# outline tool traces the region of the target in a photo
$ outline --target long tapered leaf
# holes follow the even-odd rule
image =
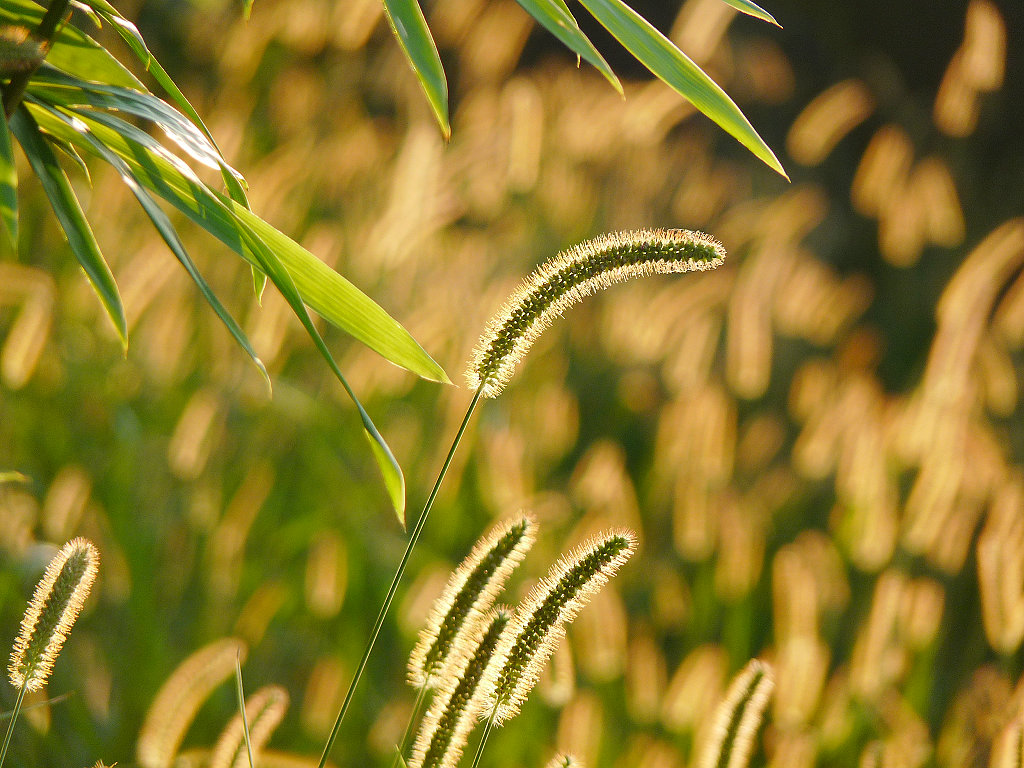
[[[36,74],[29,86],[29,91],[44,101],[66,107],[92,107],[96,109],[116,110],[151,121],[158,125],[171,140],[198,162],[215,169],[223,167],[236,179],[241,179],[241,174],[226,164],[215,145],[185,116],[168,104],[152,94],[118,86],[90,83],[58,71],[51,67],[43,66]]]
[[[620,0],[580,0],[581,4],[631,53],[654,74],[696,106],[701,111],[734,137],[768,166],[788,179],[781,164],[728,95],[702,70],[659,31]]]
[[[762,8],[749,0],[721,0],[728,5],[746,14],[778,26],[781,28],[781,26],[772,15]]]
[[[39,178],[72,249],[100,299],[125,349],[128,343],[127,326],[123,307],[116,283],[102,254],[68,179],[32,116],[23,106],[12,115],[10,125],[34,171]]]
[[[87,80],[146,90],[142,83],[126,68],[104,48],[87,35],[70,24],[64,24],[57,32],[46,60],[53,66]],[[10,23],[36,28],[44,16],[44,9],[30,0],[4,0],[0,5],[0,23]]]
[[[102,142],[126,161],[137,179],[252,264],[263,267],[245,248],[241,234],[243,221],[276,253],[291,275],[305,303],[331,323],[345,331],[390,361],[428,380],[450,383],[444,371],[397,321],[343,277],[285,235],[239,204],[205,186],[184,163],[144,132],[112,115],[96,112],[79,115]],[[64,124],[33,104],[29,106],[45,130],[72,142],[81,139]]]
[[[0,108],[0,214],[13,249],[17,251],[18,237],[17,172],[9,128],[6,117]]]
[[[622,85],[610,66],[580,29],[575,19],[563,0],[517,0],[520,6],[572,51],[596,68],[612,85],[620,94],[623,92]]]
[[[117,119],[103,113],[78,116],[94,136],[127,163],[133,177],[163,196],[163,190],[172,192],[174,188],[155,183],[166,175],[192,185],[190,200],[174,195],[165,198],[177,206],[180,202],[191,205],[182,212],[214,217],[218,211],[227,220],[231,233],[225,241],[245,258],[258,265],[286,300],[320,353],[355,404],[393,506],[399,520],[404,527],[405,502],[405,481],[400,466],[341,371],[310,317],[305,304],[288,268],[273,245],[263,240],[261,230],[274,233],[288,242],[293,242],[239,204],[207,188],[194,176],[190,179],[180,166],[175,168],[150,147],[132,141],[128,136],[149,136],[127,124],[115,132],[94,118],[101,116],[107,120]],[[81,133],[51,113],[48,107],[34,103],[29,106],[46,129],[94,154],[96,150]],[[253,223],[258,223],[263,226],[258,230]]]
[[[446,140],[450,138],[451,132],[449,116],[447,82],[437,49],[417,0],[382,0],[384,8],[394,34],[421,84]]]
[[[125,161],[95,138],[84,122],[51,108],[51,113],[63,120],[82,135],[94,151],[115,169],[135,196],[162,238],[197,286],[201,293],[238,343],[258,368],[269,389],[272,385],[265,365],[256,353],[244,332],[216,296],[187,252],[169,218],[134,176]]]

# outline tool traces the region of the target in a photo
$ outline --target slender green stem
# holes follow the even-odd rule
[[[13,732],[14,726],[20,712],[27,688],[28,679],[26,678],[20,690],[17,699],[0,753],[0,768],[2,768]]]
[[[469,406],[437,478],[410,536],[408,544],[372,630],[363,655],[357,667],[317,767],[324,768],[361,676],[364,671],[378,635],[394,597],[413,550],[417,543],[440,487],[482,394],[482,388],[478,388]]]
[[[405,754],[410,736],[415,722],[418,716],[426,696],[427,688],[426,684],[419,686],[416,700],[407,725],[398,748],[398,754],[395,759],[392,768],[398,768],[400,760]]]
[[[494,722],[497,710],[497,703],[492,709],[490,715],[487,720],[473,760],[472,768],[478,768],[484,749]]]
[[[56,32],[58,24],[67,12],[70,4],[70,0],[52,0],[34,35],[36,39],[45,46],[44,50],[48,49]],[[3,107],[6,115],[9,119],[21,101],[28,83],[41,62],[23,71],[15,73],[11,78],[7,86],[3,90]]]
[[[235,667],[236,677],[236,689],[238,704],[242,722],[244,740],[248,754],[249,768],[254,768],[254,763],[249,730],[247,719],[241,670],[240,652],[236,652],[236,659]]]

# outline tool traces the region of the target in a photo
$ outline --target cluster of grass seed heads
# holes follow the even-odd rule
[[[409,768],[453,768],[458,764],[469,734],[477,720],[481,709],[480,684],[502,633],[510,621],[511,612],[501,607],[476,620],[472,636],[465,636],[455,653],[435,697],[423,720],[415,742]]]
[[[547,576],[534,587],[520,606],[508,628],[501,638],[487,671],[483,690],[487,697],[486,708],[493,710],[494,724],[501,724],[518,713],[528,694],[534,686],[545,663],[565,634],[565,625],[573,620],[583,606],[618,570],[636,550],[637,538],[632,531],[621,529],[590,539],[555,563]]]
[[[594,292],[629,279],[646,275],[708,270],[721,265],[726,255],[724,248],[717,240],[703,233],[676,229],[656,229],[607,234],[578,244],[545,263],[526,279],[487,326],[474,353],[467,376],[471,389],[481,389],[484,396],[495,397],[502,391],[512,376],[517,364],[544,330],[569,307]]]
[[[476,544],[469,554],[452,575],[442,593],[434,604],[409,660],[409,680],[412,685],[435,687],[454,648],[458,646],[461,638],[493,604],[509,575],[521,561],[535,540],[537,522],[530,514],[524,514],[496,526]]]
[[[717,710],[699,764],[699,768],[747,768],[754,746],[754,738],[761,724],[763,715],[774,686],[774,675],[772,669],[767,663],[754,659],[749,662],[734,679]]]
[[[52,671],[53,665],[69,633],[81,610],[97,575],[99,564],[99,552],[91,542],[83,538],[76,538],[64,545],[50,562],[37,586],[22,620],[19,633],[15,641],[8,669],[10,682],[16,687],[31,691],[42,688]]]

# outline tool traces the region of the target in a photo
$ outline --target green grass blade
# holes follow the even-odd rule
[[[242,237],[243,224],[252,230],[273,251],[292,277],[305,303],[329,322],[345,331],[390,361],[428,380],[451,383],[444,371],[397,321],[343,277],[285,235],[239,204],[209,189],[182,163],[146,133],[112,115],[99,112],[80,115],[97,138],[126,161],[137,179],[256,267],[264,268],[248,251]],[[33,103],[30,108],[45,130],[70,142],[82,141],[77,133]]]
[[[6,117],[0,109],[0,216],[3,220],[13,250],[17,252],[18,242],[18,211],[17,188],[17,172],[9,128]]]
[[[117,286],[66,175],[32,116],[24,107],[20,107],[11,118],[11,129],[21,145],[34,171],[39,178],[72,249],[99,297],[125,349],[128,343],[126,318]]]
[[[139,129],[124,123],[118,130],[111,130],[99,120],[114,124],[117,119],[103,113],[95,113],[89,116],[78,115],[95,137],[126,162],[134,178],[155,191],[214,234],[256,266],[273,282],[304,327],[316,347],[355,404],[396,514],[404,526],[405,500],[404,496],[405,482],[400,466],[345,378],[311,319],[288,266],[280,256],[283,252],[275,243],[264,240],[264,233],[271,234],[296,248],[300,247],[243,206],[206,188],[195,176],[190,177],[162,158],[160,151],[167,152]],[[48,131],[95,154],[96,150],[81,133],[53,114],[44,106],[35,103],[29,106]],[[152,144],[134,142],[129,137],[146,137]],[[218,221],[222,226],[210,227],[210,221]],[[178,188],[168,183],[168,179],[178,183]],[[304,253],[322,265],[312,254]],[[338,274],[323,265],[332,274]]]
[[[170,139],[196,161],[213,169],[224,168],[236,181],[241,178],[241,174],[226,164],[216,146],[184,115],[165,102],[149,93],[123,87],[90,83],[45,66],[36,73],[28,90],[43,101],[66,107],[86,107],[123,112],[152,122],[159,126]]]
[[[442,130],[445,140],[450,139],[451,131],[449,117],[447,82],[437,49],[417,0],[383,0],[383,5],[393,32],[420,82]]]
[[[610,66],[579,28],[575,19],[563,0],[516,0],[521,7],[572,51],[596,68],[621,95],[623,92],[622,85]]]
[[[236,693],[239,710],[242,722],[244,742],[246,747],[248,758],[249,768],[254,768],[253,754],[245,704],[243,684],[241,670],[241,664],[240,653],[236,657],[235,669]]]
[[[728,5],[738,10],[743,13],[770,23],[781,28],[781,26],[772,15],[762,8],[749,0],[721,0]]]
[[[705,73],[658,30],[620,0],[580,0],[581,4],[631,53],[654,74],[696,106],[701,111],[734,137],[768,166],[788,179],[782,166],[772,151],[764,142],[729,96]]]
[[[243,0],[243,17],[245,21],[248,21],[250,18],[254,0]]]
[[[372,454],[382,475],[392,506],[401,525],[405,527],[405,481],[401,468],[389,447],[378,431],[353,390],[345,378],[311,319],[301,296],[288,271],[278,258],[273,248],[264,243],[257,232],[242,222],[241,233],[248,252],[256,259],[261,269],[284,297],[304,327],[320,353],[342,385],[356,407],[363,425],[364,433],[370,442]],[[238,206],[238,209],[253,216],[247,209]]]
[[[87,35],[70,24],[64,24],[55,35],[53,46],[45,59],[48,63],[62,70],[87,80],[146,90],[143,84],[126,68],[104,48]],[[0,23],[20,25],[36,28],[44,16],[44,9],[30,0],[4,0],[0,5]]]
[[[270,390],[271,382],[264,364],[256,353],[244,332],[216,296],[187,252],[171,221],[160,207],[134,176],[126,162],[94,137],[83,122],[52,109],[51,113],[67,122],[69,126],[78,131],[96,152],[117,171],[136,198],[164,241],[197,286],[199,290],[239,345],[255,364]]]

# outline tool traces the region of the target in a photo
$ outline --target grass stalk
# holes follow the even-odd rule
[[[248,758],[250,768],[254,768],[254,762],[249,729],[246,712],[243,684],[241,672],[241,661],[240,652],[236,656],[235,673],[236,671],[236,691],[239,709],[241,717],[244,742],[246,747]]]
[[[26,678],[19,690],[18,697],[7,729],[2,748],[0,751],[0,768],[2,768],[13,732],[16,721],[21,710],[29,679]]]
[[[352,699],[365,668],[408,563],[412,552],[417,543],[438,492],[472,416],[483,393],[482,385],[476,391],[455,437],[432,489],[412,531],[405,551],[371,632],[362,657],[357,667],[324,749],[317,768],[324,768]]]
[[[398,752],[391,768],[399,768],[400,762],[404,759],[404,755],[408,746],[409,738],[412,732],[413,726],[421,710],[427,691],[427,685],[423,684],[418,687],[418,693],[405,730],[398,746]]]
[[[490,714],[485,724],[472,764],[472,768],[478,768],[485,746],[494,723],[498,708],[496,704],[492,709]]]

